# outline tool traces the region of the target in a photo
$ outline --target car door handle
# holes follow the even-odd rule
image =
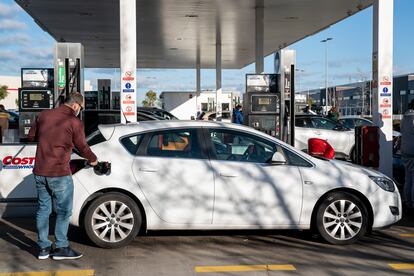
[[[158,170],[159,169],[149,168],[139,168],[139,171],[146,172],[157,172]]]
[[[237,177],[237,175],[236,174],[226,173],[220,173],[218,174],[222,177],[226,177],[230,178],[233,177]]]

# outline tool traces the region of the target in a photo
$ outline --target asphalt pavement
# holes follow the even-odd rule
[[[36,236],[34,218],[0,219],[0,276],[37,276],[58,275],[65,276],[74,275],[78,276],[87,275],[195,275],[199,276],[224,275],[384,275],[414,275],[414,214],[404,215],[403,220],[389,229],[376,231],[356,244],[348,246],[335,246],[327,244],[308,231],[194,231],[153,231],[144,236],[139,236],[127,247],[112,250],[97,248],[90,243],[83,232],[76,228],[71,228],[69,232],[72,247],[85,255],[82,259],[69,261],[37,260],[35,246]]]

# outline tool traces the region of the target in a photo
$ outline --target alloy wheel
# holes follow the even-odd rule
[[[129,207],[122,202],[111,200],[113,201],[108,201],[101,204],[95,209],[92,215],[91,222],[92,228],[96,236],[100,239],[104,241],[113,243],[121,241],[128,237],[132,230],[134,226],[134,218],[133,213]]]
[[[351,239],[356,236],[361,229],[363,222],[363,217],[361,211],[356,204],[349,200],[341,199],[342,200],[337,200],[328,205],[325,210],[323,216],[323,226],[326,232],[333,238],[337,240],[347,240]]]

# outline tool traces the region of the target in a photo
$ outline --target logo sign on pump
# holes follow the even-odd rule
[[[19,157],[7,156],[2,159],[2,169],[33,169],[35,160],[35,157]]]

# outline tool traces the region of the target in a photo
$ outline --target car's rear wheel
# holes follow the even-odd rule
[[[86,233],[90,240],[98,246],[105,248],[118,248],[126,245],[136,237],[140,229],[142,222],[142,217],[139,209],[134,201],[129,197],[120,193],[108,193],[97,198],[89,205],[84,218],[84,224]]]
[[[363,236],[367,231],[369,223],[369,219],[367,209],[361,200],[357,197],[349,193],[343,192],[338,192],[328,195],[318,208],[316,216],[316,227],[321,236],[328,242],[332,244],[342,245],[351,244],[355,242]]]

